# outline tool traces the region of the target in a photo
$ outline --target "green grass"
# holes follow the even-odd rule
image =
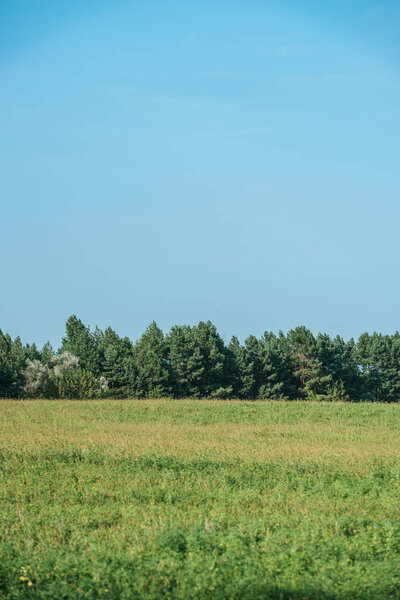
[[[0,598],[70,598],[183,599],[200,598],[265,599],[387,599],[400,597],[400,464],[399,460],[400,406],[371,404],[152,400],[144,401],[0,401]]]

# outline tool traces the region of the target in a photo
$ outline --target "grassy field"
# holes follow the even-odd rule
[[[400,599],[400,406],[371,404],[208,401],[103,401],[0,401],[0,598],[66,598],[183,599],[199,598],[266,599]]]

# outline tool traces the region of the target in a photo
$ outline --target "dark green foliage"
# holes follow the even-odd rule
[[[192,327],[187,326],[179,327],[173,327],[167,338],[167,344],[174,392],[180,397],[217,397],[226,398],[232,394],[232,384],[229,371],[230,367],[228,352],[214,325],[209,321],[207,322],[200,322],[198,326]]]
[[[40,354],[40,359],[43,364],[48,365],[49,365],[54,355],[54,352],[52,347],[49,341],[44,344]]]
[[[28,359],[34,360],[41,357],[34,343],[32,346],[28,345],[24,346],[18,336],[14,341],[9,334],[4,334],[0,329],[0,397],[8,397],[15,398],[20,397],[23,393],[24,378],[22,374]]]
[[[12,357],[12,340],[8,334],[4,335],[0,329],[0,396],[7,397],[16,397],[18,394],[18,373]]]
[[[235,337],[226,345],[211,322],[201,322],[196,326],[174,326],[167,335],[153,322],[135,345],[126,337],[121,337],[109,327],[103,332],[96,327],[93,331],[74,315],[66,322],[66,333],[59,351],[55,352],[48,341],[39,352],[34,344],[24,346],[18,337],[14,339],[0,331],[0,397],[20,397],[36,395],[40,397],[54,397],[60,393],[59,374],[52,374],[57,361],[63,353],[69,352],[81,371],[92,375],[93,385],[92,395],[121,398],[166,396],[179,398],[194,397],[257,399],[300,399],[398,402],[400,398],[400,332],[390,335],[363,333],[357,342],[319,333],[315,337],[310,330],[303,326],[290,330],[287,334],[266,332],[259,339],[252,334],[242,343]],[[40,386],[28,386],[25,375],[28,361],[38,361],[49,370],[49,375]],[[41,364],[35,363],[38,374]]]
[[[271,332],[265,332],[260,341],[254,336],[249,336],[246,340],[244,346],[239,345],[237,338],[233,337],[228,348],[234,360],[233,378],[235,395],[240,398],[254,399],[259,398],[268,398],[272,399],[283,398],[293,398],[297,397],[296,379],[293,371],[291,358],[286,345],[282,341],[282,334],[278,338]]]
[[[79,358],[81,368],[86,370],[92,372],[95,377],[99,376],[101,372],[101,354],[99,348],[102,335],[100,331],[96,328],[94,332],[91,332],[90,328],[85,326],[80,319],[73,315],[66,321],[66,334],[62,341],[61,351],[68,351]]]
[[[232,392],[232,387],[229,380],[227,354],[223,340],[219,335],[214,325],[209,321],[205,322],[200,322],[198,326],[193,327],[193,337],[200,356],[203,369],[199,381],[199,387],[200,395],[206,397],[229,397]]]
[[[56,381],[57,387],[57,392],[56,396],[60,398],[78,399],[79,398],[92,398],[96,392],[96,380],[91,372],[80,369],[73,369],[62,377]]]
[[[262,381],[258,394],[258,398],[268,398],[273,399],[284,398],[288,399],[297,397],[297,389],[296,380],[292,368],[292,362],[290,356],[287,352],[285,346],[282,342],[283,338],[282,333],[278,339],[272,332],[265,332],[260,342],[261,349]]]
[[[339,400],[346,399],[361,400],[362,382],[361,373],[357,361],[357,355],[355,343],[352,339],[347,343],[337,335],[333,340],[325,334],[318,334],[315,343],[314,355],[320,367],[324,380],[325,388],[324,392],[326,396]]]
[[[171,380],[174,392],[177,397],[201,397],[201,382],[204,371],[204,367],[200,348],[196,342],[193,330],[190,326],[173,326],[166,339],[171,370]]]
[[[132,394],[134,390],[135,378],[136,372],[132,350],[132,344],[128,337],[120,338],[109,326],[102,336],[99,345],[99,350],[102,360],[102,374],[106,379],[108,386],[108,395],[116,397],[122,397],[127,394]]]
[[[263,383],[263,367],[261,342],[253,335],[251,335],[245,340],[244,367],[243,371],[244,375],[244,384],[242,392],[244,398],[247,391],[248,397],[253,399],[258,397],[260,388]]]
[[[365,395],[367,399],[378,401],[382,400],[391,402],[400,400],[400,335],[397,331],[393,336],[385,335],[374,333],[371,336],[365,333],[360,336],[358,344],[358,350],[359,362],[362,369]]]
[[[236,398],[251,398],[250,393],[253,387],[252,367],[248,363],[245,348],[241,345],[237,337],[233,336],[228,346],[228,353],[227,358],[229,369],[230,379],[233,389],[233,396]]]
[[[170,369],[167,354],[167,347],[164,335],[155,322],[153,322],[135,345],[133,349],[133,355],[136,372],[136,376],[134,384],[134,392],[137,397],[157,397],[168,396],[170,393]]]

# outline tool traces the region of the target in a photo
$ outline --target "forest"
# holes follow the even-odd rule
[[[234,336],[227,345],[210,321],[193,326],[175,326],[165,335],[154,321],[134,344],[128,337],[121,337],[109,326],[104,332],[97,327],[93,330],[74,315],[66,321],[66,331],[59,349],[54,350],[48,341],[41,350],[34,344],[23,344],[18,336],[14,339],[0,330],[0,398],[144,398],[165,397],[178,398],[265,399],[398,402],[400,398],[400,332],[389,335],[363,333],[357,341],[320,333],[315,335],[303,325],[284,333],[265,332],[260,338],[251,335],[242,343]]]

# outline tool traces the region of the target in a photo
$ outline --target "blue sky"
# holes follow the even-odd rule
[[[367,331],[392,332],[399,328],[400,262],[400,5],[398,1],[237,1],[51,1],[3,0],[0,6],[0,193],[1,213],[0,258],[0,328],[27,341],[60,343],[66,318],[73,313],[92,326],[111,327],[135,340],[154,318],[165,331],[173,325],[212,319],[225,339],[302,325],[348,338]]]

